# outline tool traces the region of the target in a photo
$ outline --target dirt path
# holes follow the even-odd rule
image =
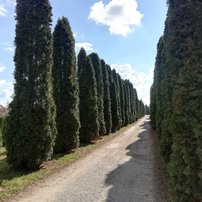
[[[107,202],[150,202],[165,201],[162,199],[159,200],[160,192],[158,195],[155,184],[157,180],[155,176],[154,167],[153,136],[148,117],[145,117],[139,121],[127,130],[113,139],[105,145],[62,171],[50,177],[33,189],[23,193],[12,201],[29,202]]]

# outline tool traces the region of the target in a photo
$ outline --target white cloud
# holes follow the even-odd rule
[[[77,35],[76,33],[73,33],[74,38],[76,39]]]
[[[6,16],[7,11],[5,7],[2,5],[0,5],[0,16]]]
[[[5,7],[10,6],[15,6],[16,4],[16,0],[0,0],[0,3],[3,5],[5,5]]]
[[[14,7],[16,4],[16,0],[0,0],[0,17],[4,16],[8,16],[7,15],[10,11],[11,8],[15,8]]]
[[[0,72],[2,72],[7,68],[5,66],[0,64]]]
[[[108,26],[111,34],[115,34],[125,36],[131,32],[133,31],[133,27],[141,24],[141,20],[143,16],[143,15],[138,9],[137,1],[135,0],[112,0],[107,4],[105,5],[102,0],[92,5],[90,9],[89,19],[93,20],[94,21],[98,24],[102,24]]]
[[[5,1],[9,4],[16,5],[16,0],[7,0]]]
[[[12,47],[5,47],[4,50],[10,52],[12,52],[13,53],[15,49]]]
[[[92,44],[87,42],[82,42],[84,43],[76,43],[75,45],[77,50],[83,47],[86,51],[90,52],[94,51],[93,45]]]
[[[111,68],[114,69],[119,73],[123,80],[124,79],[129,79],[130,81],[136,89],[138,94],[138,98],[143,100],[144,103],[148,105],[150,104],[150,88],[153,82],[153,74],[154,66],[152,66],[148,72],[139,72],[135,70],[131,64],[113,64],[112,63]]]
[[[12,54],[15,50],[15,45],[14,47],[11,43],[7,42],[3,42],[5,43],[2,43],[3,49],[5,51],[12,52]]]
[[[11,101],[11,97],[13,93],[13,83],[5,80],[0,80],[0,104],[4,106],[5,106]]]

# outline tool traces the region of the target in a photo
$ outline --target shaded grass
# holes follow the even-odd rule
[[[123,132],[132,126],[133,125],[129,125],[129,126],[123,128],[117,132],[111,134],[107,136],[103,136],[98,140],[90,144],[81,145],[79,148],[72,152],[64,155],[60,154],[54,155],[51,161],[45,162],[39,170],[30,172],[31,171],[18,171],[14,170],[10,167],[6,161],[6,152],[5,148],[1,147],[0,148],[0,202],[9,198],[28,187],[34,184],[56,172],[73,163],[79,159],[85,156],[106,143],[116,136]]]

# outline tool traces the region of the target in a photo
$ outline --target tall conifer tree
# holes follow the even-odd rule
[[[14,94],[13,100],[9,107],[9,115],[5,137],[8,161],[14,168],[36,168],[40,166],[42,162],[50,158],[53,150],[53,146],[56,133],[55,118],[55,107],[53,98],[52,79],[52,36],[50,27],[51,23],[51,7],[48,0],[17,0],[16,9],[16,19],[17,23],[16,28],[16,35],[15,42],[16,48],[14,60],[16,66],[14,75],[15,79]]]
[[[94,68],[93,67],[90,57],[85,57],[87,58],[80,57],[81,55],[85,55],[82,49],[79,54],[78,61],[78,64],[80,64],[79,80],[80,102],[79,109],[80,107],[80,120],[81,124],[80,133],[80,138],[81,142],[90,142],[93,140],[97,139],[99,136],[99,130],[98,109],[97,88],[97,87]],[[79,61],[81,58],[82,58],[82,61]],[[83,53],[81,53],[82,50]]]
[[[91,59],[95,72],[95,76],[97,84],[97,90],[98,106],[98,110],[99,130],[99,134],[102,135],[106,134],[106,130],[104,116],[104,105],[103,101],[104,95],[103,82],[103,78],[101,62],[98,55],[95,53],[91,53],[89,56]]]
[[[138,119],[137,111],[138,107],[138,98],[137,91],[134,87],[134,103],[135,107],[134,105],[135,111],[135,121],[139,120]]]
[[[125,95],[124,92],[124,88],[123,84],[124,86],[123,82],[124,82],[121,78],[119,74],[118,75],[118,80],[120,88],[120,110],[121,114],[122,126],[126,125],[125,124],[125,97],[124,99]]]
[[[126,121],[127,125],[131,123],[132,122],[131,119],[131,103],[130,88],[130,84],[129,80],[125,80],[126,94],[127,105],[126,106],[127,116]]]
[[[131,111],[131,122],[132,124],[135,120],[135,119],[134,116],[135,118],[134,107],[134,101],[135,101],[134,97],[134,93],[133,88],[134,90],[132,83],[129,83],[130,98],[131,102],[131,107],[130,105]]]
[[[109,73],[110,89],[111,106],[112,120],[112,132],[116,132],[120,127],[120,121],[121,117],[119,116],[121,116],[119,112],[120,112],[119,109],[118,99],[116,83],[115,83],[112,71],[110,66],[108,65],[107,64],[108,75]]]
[[[79,143],[79,129],[80,125],[79,116],[79,107],[78,109],[79,99],[78,86],[76,65],[75,46],[75,42],[71,28],[67,18],[63,17],[64,18],[59,19],[56,26],[53,34],[54,38],[53,49],[53,56],[54,62],[53,69],[54,91],[54,95],[56,106],[56,119],[58,134],[56,138],[55,152],[60,152],[62,153],[78,147]]]
[[[119,121],[118,119],[119,124],[118,129],[120,129],[122,125],[122,121],[121,117],[122,119],[121,105],[120,90],[120,85],[118,79],[118,74],[117,74],[115,69],[113,69],[112,72],[112,76],[115,84],[117,99],[117,108],[119,116]]]
[[[109,77],[106,65],[104,61],[105,60],[101,60],[102,69],[103,77],[104,93],[103,101],[104,103],[104,117],[105,121],[106,133],[107,134],[111,133],[112,123],[111,106],[110,90]]]
[[[77,63],[79,64],[77,64],[78,68],[77,72],[78,78],[79,79],[80,79],[81,71],[83,68],[85,64],[86,58],[87,57],[85,49],[82,47],[79,52],[78,57]]]

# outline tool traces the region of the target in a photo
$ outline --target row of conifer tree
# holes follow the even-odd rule
[[[168,0],[169,5],[164,34],[160,39],[157,48],[157,53],[155,70],[154,75],[154,82],[151,91],[151,116],[152,124],[159,136],[162,155],[167,165],[170,182],[171,187],[173,191],[173,201],[184,202],[197,202],[202,201],[202,28],[202,2],[199,0],[183,1],[185,0]]]
[[[110,133],[118,130],[122,127],[132,123],[144,115],[145,106],[142,101],[138,100],[137,93],[133,86],[128,80],[124,80],[102,60],[95,52],[87,56],[85,51],[82,47],[76,60],[75,51],[75,40],[68,20],[64,17],[59,19],[52,35],[51,32],[51,7],[48,0],[29,0],[25,1],[17,1],[16,8],[16,32],[15,43],[16,47],[14,60],[16,68],[14,74],[15,80],[13,101],[9,104],[9,114],[4,138],[7,152],[7,161],[15,168],[37,168],[45,161],[51,158],[52,153],[64,153],[78,147],[81,142],[88,143],[102,135],[106,135]]]

